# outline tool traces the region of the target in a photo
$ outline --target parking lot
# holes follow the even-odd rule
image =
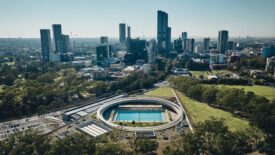
[[[57,116],[61,115],[57,113],[52,113],[48,114],[39,116],[36,116],[25,118],[12,121],[8,121],[6,122],[0,123],[0,140],[3,139],[4,139],[11,134],[19,131],[23,131],[28,129],[32,129],[41,131],[43,133],[47,133],[51,131],[57,127],[64,125],[61,119]]]

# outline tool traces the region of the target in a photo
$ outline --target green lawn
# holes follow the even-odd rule
[[[181,93],[177,92],[179,98],[187,111],[189,117],[192,124],[198,123],[198,122],[207,120],[211,116],[219,118],[224,118],[226,123],[232,131],[241,130],[242,130],[249,127],[249,125],[248,121],[243,120],[236,117],[232,116],[232,114],[228,112],[208,106],[207,104],[198,102],[187,97]],[[145,95],[150,96],[161,97],[165,98],[174,96],[171,90],[171,88],[163,87],[165,88],[161,88],[145,93]]]
[[[172,93],[171,88],[165,87],[161,87],[163,88],[159,88],[149,92],[145,93],[146,96],[161,97],[165,98],[174,97],[173,92]]]
[[[275,89],[274,87],[264,86],[255,85],[253,86],[245,86],[229,85],[217,85],[220,87],[224,86],[230,88],[235,88],[244,89],[245,92],[250,91],[255,93],[256,95],[263,96],[269,99],[270,100],[275,99]]]
[[[223,118],[225,119],[225,122],[228,126],[230,130],[234,131],[239,130],[244,130],[244,129],[249,127],[249,122],[233,116],[231,113],[215,108],[214,108],[210,106],[205,103],[198,102],[187,97],[186,96],[179,92],[177,92],[177,94],[185,108],[192,122],[195,124],[199,122],[204,121],[208,119],[212,116],[212,117]]]

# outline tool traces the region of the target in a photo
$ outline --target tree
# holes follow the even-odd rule
[[[114,144],[108,143],[104,145],[101,145],[101,146],[97,148],[97,150],[96,154],[99,155],[127,155],[131,154],[131,151],[128,151],[123,148],[118,144]]]
[[[158,149],[158,144],[155,140],[151,140],[146,138],[136,138],[134,142],[134,147],[136,152],[139,152],[145,154],[145,153],[149,153],[155,151],[156,151],[157,147]]]
[[[212,103],[212,104],[216,103],[216,96],[217,92],[216,88],[212,87],[205,87],[203,92],[202,95],[202,100],[207,103]]]
[[[3,141],[0,141],[0,150],[1,154],[6,155],[16,155],[21,154],[19,155],[39,154],[46,154],[49,150],[51,146],[50,143],[50,139],[43,135],[39,132],[30,130],[28,130],[23,133],[23,132],[16,133],[12,135]]]
[[[96,148],[95,141],[92,139],[88,139],[87,136],[86,136],[82,134],[72,134],[74,135],[70,135],[61,140],[54,141],[52,146],[51,149],[50,154],[66,155],[70,154],[74,155],[87,154],[93,154],[96,152]]]
[[[236,134],[229,131],[227,126],[225,124],[223,119],[218,119],[213,117],[203,122],[198,123],[195,127],[195,133],[188,133],[184,135],[183,134],[182,143],[182,147],[183,153],[188,155],[199,154],[210,154],[217,155],[222,154],[226,155],[235,154],[243,154],[248,152],[251,151],[249,148],[248,140],[244,133],[240,133]]]

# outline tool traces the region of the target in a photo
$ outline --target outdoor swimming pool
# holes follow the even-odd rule
[[[164,120],[162,111],[158,110],[151,111],[133,110],[118,110],[117,113],[116,117],[116,121],[133,122],[131,121],[140,122],[163,122]]]

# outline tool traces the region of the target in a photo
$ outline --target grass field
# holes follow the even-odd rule
[[[248,121],[243,120],[236,117],[232,116],[232,114],[228,112],[208,106],[207,104],[198,102],[191,99],[179,92],[177,92],[178,96],[180,99],[187,112],[189,117],[192,124],[195,124],[201,121],[204,121],[210,118],[211,116],[219,118],[223,118],[225,119],[225,123],[227,124],[231,131],[242,130],[249,127],[249,125]],[[155,90],[154,90],[145,94],[146,95],[151,96],[162,97],[166,98],[167,97],[173,97],[173,94],[170,88],[160,88]]]
[[[149,92],[145,93],[146,96],[161,97],[165,98],[174,97],[173,92],[172,93],[171,88],[165,87],[161,87],[163,88],[159,88]]]
[[[270,100],[275,99],[275,89],[274,87],[264,86],[255,85],[253,86],[245,86],[229,85],[217,85],[220,87],[224,86],[230,88],[234,88],[245,89],[243,90],[247,92],[249,91],[254,92],[256,95],[263,96]]]

